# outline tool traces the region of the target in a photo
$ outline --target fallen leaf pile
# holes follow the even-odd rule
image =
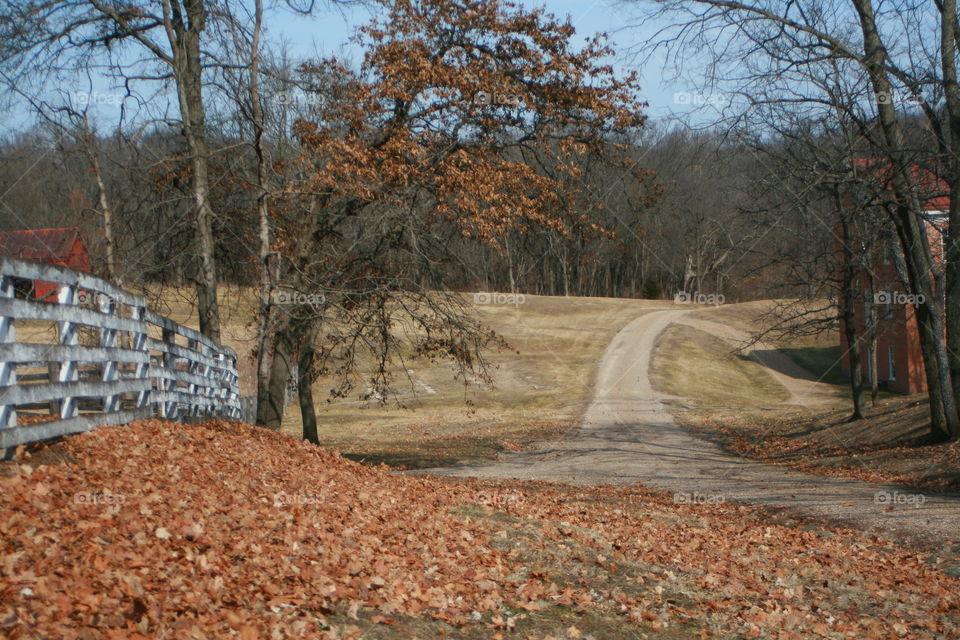
[[[641,489],[602,487],[568,492],[560,499],[524,503],[520,509],[508,502],[502,509],[547,522],[562,522],[559,528],[544,527],[555,541],[570,537],[600,552],[610,552],[612,561],[634,560],[656,569],[646,577],[655,585],[651,591],[635,599],[611,594],[626,605],[630,620],[709,620],[714,628],[725,628],[758,638],[960,638],[960,582],[926,565],[924,556],[903,552],[888,541],[850,531],[820,533],[809,527],[773,525],[751,507],[734,504],[710,505],[672,505],[669,497]],[[693,598],[685,603],[669,598],[657,599],[658,587]],[[544,498],[555,493],[547,488]]]
[[[347,461],[335,453],[264,429],[218,421],[188,426],[147,419],[121,428],[102,428],[66,440],[70,463],[32,466],[29,458],[0,465],[0,636],[11,638],[353,638],[512,637],[524,638],[663,637],[856,638],[960,638],[960,582],[887,542],[847,532],[825,535],[799,527],[772,525],[759,513],[738,505],[673,505],[667,496],[639,488],[569,487],[539,483],[461,481],[404,475]],[[611,632],[590,630],[591,621],[601,620]],[[683,627],[690,635],[671,635]]]
[[[922,446],[896,446],[887,444],[830,446],[816,440],[792,437],[788,438],[765,434],[759,438],[753,430],[745,431],[729,426],[722,426],[718,428],[726,438],[731,449],[740,455],[810,473],[861,480],[865,482],[901,484],[936,491],[954,491],[960,488],[960,443],[952,442]],[[932,477],[917,473],[898,473],[882,468],[873,458],[864,464],[864,458],[872,454],[882,454],[890,459],[921,460],[928,465],[927,473],[936,472]],[[836,462],[847,458],[850,462]],[[831,464],[823,463],[828,458]]]

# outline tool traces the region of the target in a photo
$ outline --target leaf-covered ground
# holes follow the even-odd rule
[[[758,413],[719,411],[697,411],[677,412],[676,419],[706,439],[715,440],[734,453],[770,464],[778,464],[809,473],[856,479],[866,482],[894,483],[941,492],[957,492],[960,488],[960,442],[929,442],[928,437],[929,427],[928,402],[915,396],[885,399],[877,406],[868,407],[866,419],[849,423],[850,407],[820,412],[806,410]]]
[[[365,467],[284,435],[245,425],[215,421],[190,427],[151,420],[68,438],[65,463],[44,465],[26,457],[0,467],[0,530],[4,554],[0,570],[0,635],[11,638],[491,638],[960,638],[960,582],[926,565],[924,557],[862,534],[789,521],[774,522],[759,511],[733,504],[673,504],[668,496],[639,488],[583,487],[513,482],[487,483],[399,475],[382,468]]]

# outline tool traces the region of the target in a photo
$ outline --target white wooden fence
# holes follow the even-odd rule
[[[125,291],[93,275],[59,267],[0,256],[0,450],[53,437],[89,430],[98,425],[116,425],[154,416],[172,420],[203,416],[240,417],[236,353],[195,331],[149,310],[143,297]],[[37,300],[23,293],[35,280],[54,284],[56,291],[51,300]],[[18,340],[18,332],[26,339]]]

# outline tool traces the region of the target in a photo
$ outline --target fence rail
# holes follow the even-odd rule
[[[125,424],[137,419],[158,416],[168,420],[206,416],[241,417],[236,352],[213,341],[196,331],[149,310],[144,297],[132,294],[90,274],[50,265],[0,256],[0,449],[91,429],[96,426]],[[36,283],[54,283],[57,295],[51,300],[33,300],[30,291]]]

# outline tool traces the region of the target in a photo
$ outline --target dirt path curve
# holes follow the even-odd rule
[[[596,377],[594,397],[581,425],[561,440],[532,451],[508,454],[493,463],[426,470],[420,473],[467,477],[532,479],[584,484],[638,484],[674,492],[676,500],[701,501],[725,499],[795,509],[802,514],[848,521],[859,527],[914,541],[924,540],[936,547],[950,539],[960,540],[960,496],[918,495],[915,491],[894,485],[870,484],[802,473],[732,455],[676,424],[662,402],[667,398],[653,390],[648,373],[652,351],[659,334],[691,311],[671,310],[648,313],[629,323],[615,336],[603,354]],[[906,504],[923,499],[923,505]]]

